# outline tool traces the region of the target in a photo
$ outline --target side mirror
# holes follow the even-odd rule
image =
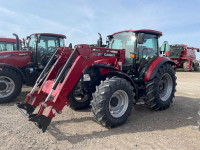
[[[144,33],[139,33],[138,36],[138,44],[143,44],[144,42]]]
[[[72,49],[72,43],[70,43],[69,46],[70,49]]]

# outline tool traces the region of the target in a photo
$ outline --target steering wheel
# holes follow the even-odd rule
[[[43,48],[42,46],[38,46],[38,52],[40,55],[41,56],[47,53],[48,53],[47,49]]]
[[[46,65],[53,54],[55,52],[49,52],[49,53],[42,55],[40,59],[41,59],[41,65],[46,66]]]
[[[53,46],[49,46],[51,47],[48,47],[48,52],[50,52],[50,53],[55,51],[56,49],[57,48]]]

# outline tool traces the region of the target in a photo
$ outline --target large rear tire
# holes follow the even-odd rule
[[[199,64],[200,63],[196,62],[194,64],[194,71],[199,71]]]
[[[146,97],[145,102],[147,106],[154,110],[163,110],[169,108],[170,104],[175,96],[176,86],[176,79],[175,72],[171,65],[167,63],[160,67],[154,78],[146,83]]]
[[[121,78],[113,77],[109,79],[108,78],[104,81],[102,81],[100,85],[96,87],[96,90],[94,94],[93,92],[93,99],[91,102],[93,116],[94,116],[95,120],[103,126],[110,128],[113,127],[118,126],[124,123],[127,119],[131,112],[133,106],[134,100],[134,89],[132,85],[126,80]]]
[[[11,69],[7,68],[3,68],[0,72],[0,103],[7,103],[12,101],[16,99],[16,98],[21,92],[22,87],[22,83],[21,76],[17,73]]]

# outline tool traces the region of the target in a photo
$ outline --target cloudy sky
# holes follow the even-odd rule
[[[166,1],[150,0],[94,0],[0,0],[0,37],[12,37],[12,33],[17,33],[21,38],[36,32],[44,32],[59,33],[67,35],[67,43],[72,42],[73,44],[84,43],[96,43],[98,37],[97,32],[101,32],[105,42],[105,36],[117,31],[128,29],[155,29],[163,32],[163,35],[160,39],[160,46],[165,40],[172,44],[186,44],[195,47],[200,47],[200,0],[185,1],[181,0],[164,0]],[[198,54],[198,59],[200,59],[200,54]]]

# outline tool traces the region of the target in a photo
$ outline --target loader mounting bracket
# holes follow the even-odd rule
[[[50,123],[52,118],[47,117],[43,115],[42,115],[33,114],[29,116],[29,121],[31,121],[35,123],[43,132],[45,132]]]
[[[32,114],[35,109],[35,107],[30,104],[26,103],[17,103],[17,107],[20,109],[22,109],[26,110],[27,114],[30,115]]]

